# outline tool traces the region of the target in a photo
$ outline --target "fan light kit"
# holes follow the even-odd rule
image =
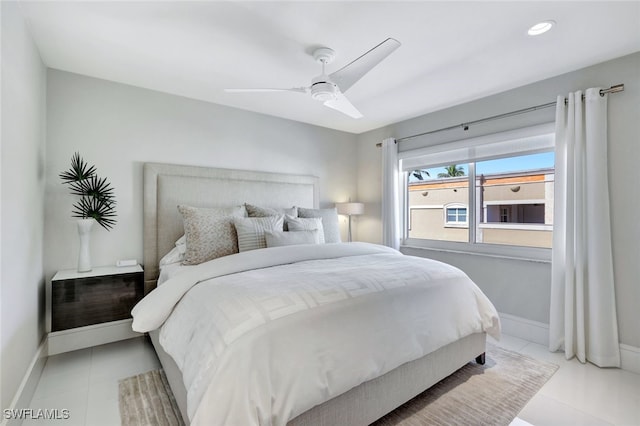
[[[400,42],[390,37],[339,70],[329,75],[325,74],[325,66],[333,62],[335,55],[335,51],[326,47],[316,48],[311,56],[322,65],[322,73],[312,79],[310,87],[278,88],[250,89],[224,89],[230,93],[265,92],[277,92],[288,91],[311,94],[312,99],[322,102],[326,106],[354,118],[361,118],[362,114],[350,103],[343,93],[400,46]]]
[[[555,21],[551,20],[547,20],[536,24],[529,28],[528,33],[528,35],[533,36],[541,35],[542,34],[548,31],[556,24]]]
[[[336,100],[338,89],[335,84],[333,84],[325,73],[325,65],[330,64],[335,57],[335,51],[329,48],[323,47],[314,50],[313,55],[314,59],[322,65],[322,74],[312,79],[312,85],[310,86],[310,90],[312,98],[318,101],[324,102]]]

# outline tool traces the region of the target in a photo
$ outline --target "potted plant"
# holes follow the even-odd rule
[[[72,217],[80,218],[77,222],[80,244],[78,267],[78,272],[86,272],[91,270],[90,251],[89,252],[90,234],[92,226],[96,222],[108,231],[116,224],[115,201],[113,189],[106,179],[97,176],[95,166],[89,166],[76,151],[71,160],[71,168],[59,175],[63,184],[68,185],[71,194],[79,197],[78,201],[73,205]]]

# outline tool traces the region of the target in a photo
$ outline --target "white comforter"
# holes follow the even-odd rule
[[[495,308],[474,283],[457,268],[432,260],[405,256],[389,248],[361,243],[279,247],[252,251],[209,261],[171,279],[145,297],[133,310],[133,329],[142,333],[162,326],[159,341],[181,369],[188,394],[188,415],[194,425],[282,425],[299,414],[354,387],[470,334],[483,331],[499,337],[499,321]]]

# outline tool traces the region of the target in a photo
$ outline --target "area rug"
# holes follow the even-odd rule
[[[558,369],[556,365],[535,360],[529,357],[488,344],[485,366],[470,362],[459,370],[374,423],[375,426],[408,425],[509,425],[525,405]],[[120,411],[122,424],[127,426],[140,425],[184,425],[181,416],[162,370],[156,370],[120,381]]]
[[[483,366],[472,361],[451,375],[374,423],[375,426],[400,425],[404,426],[431,425],[463,426],[472,425],[509,425],[526,404],[551,377],[559,366],[536,360],[530,357],[487,344],[486,362]]]
[[[119,403],[121,422],[122,426],[183,426],[184,422],[163,370],[154,370],[136,376],[130,377],[119,381]]]

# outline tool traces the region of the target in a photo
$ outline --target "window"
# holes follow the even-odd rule
[[[410,238],[448,241],[469,242],[468,221],[468,215],[469,183],[467,175],[467,169],[463,168],[459,176],[442,176],[444,168],[422,169],[422,179],[418,179],[415,174],[409,179],[408,190],[410,227],[407,234]],[[438,177],[439,172],[442,177]]]
[[[446,207],[446,216],[445,221],[446,225],[467,225],[467,207]]]
[[[526,129],[413,150],[400,153],[401,167],[406,172],[405,215],[405,243],[431,244],[438,240],[437,247],[446,247],[449,242],[491,251],[490,247],[506,246],[550,249],[552,241],[554,162],[552,126],[537,126]],[[465,249],[454,245],[455,249]]]
[[[552,238],[554,163],[554,152],[546,152],[537,154],[519,155],[475,163],[477,204],[479,208],[477,218],[476,242],[481,243],[499,244],[532,247],[551,248]]]
[[[510,210],[509,206],[499,206],[500,212],[500,222],[502,223],[506,223],[510,221]],[[486,216],[489,217],[489,215]]]

